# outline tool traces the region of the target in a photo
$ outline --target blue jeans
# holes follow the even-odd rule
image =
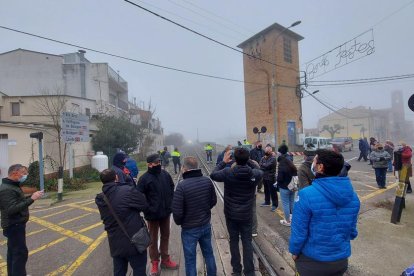
[[[141,254],[125,257],[113,257],[113,262],[114,276],[125,276],[127,272],[128,266],[128,262],[133,270],[133,276],[137,276],[146,275],[147,254],[147,250]]]
[[[294,213],[293,212],[293,207],[294,203],[295,193],[287,189],[280,188],[279,190],[282,202],[283,209],[285,218],[286,221],[290,221],[290,214]]]
[[[388,171],[391,172],[393,171],[393,167],[392,162],[394,162],[390,159],[389,161],[388,159]]]
[[[212,233],[211,232],[211,224],[209,223],[202,226],[188,229],[182,228],[181,236],[183,247],[185,260],[186,276],[197,276],[196,264],[197,252],[196,253],[197,243],[199,243],[203,256],[205,260],[207,271],[207,276],[214,276],[217,274],[217,270],[211,240]]]
[[[226,221],[227,229],[229,234],[230,242],[231,264],[233,269],[233,273],[241,275],[242,269],[240,252],[239,247],[239,234],[241,237],[242,244],[243,250],[243,254],[244,276],[254,276],[255,274],[253,259],[252,233],[252,220],[241,221],[233,220],[226,217]]]
[[[385,187],[386,185],[386,178],[387,168],[375,168],[376,181],[378,186],[381,187]]]

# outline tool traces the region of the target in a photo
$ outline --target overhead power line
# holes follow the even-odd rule
[[[278,67],[283,68],[297,72],[299,72],[299,71],[293,68],[292,68],[278,64],[272,62],[261,58],[250,54],[231,46],[217,40],[201,33],[183,25],[163,16],[140,5],[128,0],[123,0],[128,3],[149,13],[177,26],[195,34],[213,42],[227,48],[247,56],[264,62]]]
[[[321,83],[340,82],[353,82],[358,81],[375,80],[386,79],[399,77],[414,76],[414,74],[405,74],[401,75],[387,76],[381,77],[363,78],[356,79],[338,80],[311,80],[307,82],[309,83]]]
[[[395,77],[383,79],[376,79],[363,81],[347,82],[331,83],[319,84],[315,84],[309,83],[309,85],[307,86],[316,87],[323,87],[334,86],[353,85],[371,83],[375,83],[391,81],[414,78],[414,75],[408,75],[406,76]]]
[[[410,5],[414,3],[414,0],[411,1],[402,6],[398,9],[388,15],[384,17],[372,26],[372,28],[377,26],[390,18],[394,15],[396,14]]]
[[[91,48],[76,44],[62,41],[56,39],[35,34],[15,29],[0,25],[0,28],[22,34],[61,44],[78,48],[105,55],[142,64],[164,69],[169,70],[175,71],[188,74],[200,76],[210,78],[217,79],[234,82],[243,83],[265,85],[269,84],[262,83],[248,82],[241,80],[224,77],[213,75],[196,72],[182,69],[153,63],[123,56],[117,54],[113,54],[105,51],[93,49]]]

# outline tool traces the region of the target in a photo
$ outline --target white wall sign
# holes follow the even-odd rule
[[[61,125],[62,129],[61,132],[61,136],[66,143],[77,142],[90,142],[89,133],[89,117],[84,115],[67,112],[62,112],[61,117]]]

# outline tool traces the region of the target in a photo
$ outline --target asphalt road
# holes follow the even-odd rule
[[[27,243],[29,250],[29,260],[27,264],[28,275],[112,275],[112,260],[109,254],[109,250],[105,232],[92,194],[90,199],[84,199],[72,202],[67,202],[47,208],[31,210],[31,218],[27,225]],[[352,166],[349,175],[356,191],[361,201],[361,213],[376,207],[375,203],[386,198],[392,197],[395,189],[395,179],[391,173],[387,175],[388,190],[379,190],[376,184],[374,170],[365,162],[356,161],[359,151],[343,152],[344,157]],[[276,212],[271,212],[269,207],[257,207],[257,212],[260,221],[276,231],[281,237],[277,245],[282,251],[288,247],[286,243],[290,235],[290,228],[280,225],[279,220],[283,218],[283,213],[280,207]],[[6,275],[6,239],[0,234],[0,275]],[[296,155],[294,164],[299,165],[304,158]],[[257,194],[257,204],[263,201],[264,194]]]

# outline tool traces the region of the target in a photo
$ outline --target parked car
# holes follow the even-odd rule
[[[340,137],[336,138],[333,138],[331,141],[333,148],[340,152],[348,151],[352,151],[353,149],[353,139],[350,137]]]

